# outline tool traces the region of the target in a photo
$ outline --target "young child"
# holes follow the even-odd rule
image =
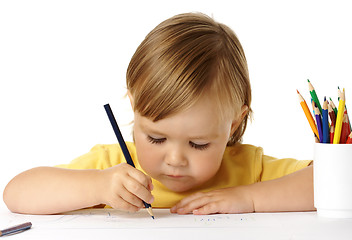
[[[171,213],[186,214],[238,213],[276,211],[301,211],[314,210],[313,201],[313,182],[311,161],[299,161],[292,159],[277,159],[263,155],[262,148],[239,143],[246,128],[248,119],[251,113],[251,90],[246,60],[241,44],[232,30],[203,14],[191,13],[174,16],[161,23],[147,35],[134,54],[127,70],[127,83],[128,93],[134,113],[134,143],[127,143],[137,169],[126,164],[121,150],[118,144],[104,145],[96,145],[91,151],[68,164],[55,167],[40,167],[23,172],[10,181],[4,191],[4,200],[10,210],[17,213],[36,214],[51,214],[96,206],[105,206],[128,211],[137,211],[143,207],[142,200],[152,204],[153,208],[170,208]]]

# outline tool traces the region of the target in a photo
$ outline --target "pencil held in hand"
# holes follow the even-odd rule
[[[135,167],[135,166],[132,159],[125,142],[122,135],[115,118],[109,104],[105,104],[104,107],[114,131],[119,143],[127,163],[133,167]],[[154,215],[153,214],[151,205],[143,201],[143,203],[148,212],[153,219],[154,219]]]

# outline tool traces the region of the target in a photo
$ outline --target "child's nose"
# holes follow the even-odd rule
[[[173,148],[166,154],[165,161],[167,164],[176,167],[182,167],[187,166],[188,162],[186,157],[182,150],[183,149],[177,148]]]

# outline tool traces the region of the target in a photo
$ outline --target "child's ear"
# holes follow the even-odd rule
[[[130,91],[128,89],[127,94],[128,95],[131,105],[133,111],[134,109],[134,99]]]
[[[241,108],[241,113],[239,117],[234,119],[231,126],[231,132],[230,137],[234,134],[237,129],[246,115],[247,115],[248,111],[248,107],[247,105],[243,105]]]

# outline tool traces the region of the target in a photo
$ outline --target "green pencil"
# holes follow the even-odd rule
[[[316,104],[319,109],[320,112],[322,112],[322,108],[321,106],[315,90],[311,83],[310,82],[308,78],[307,81],[308,79],[308,83],[310,94],[313,100]]]

